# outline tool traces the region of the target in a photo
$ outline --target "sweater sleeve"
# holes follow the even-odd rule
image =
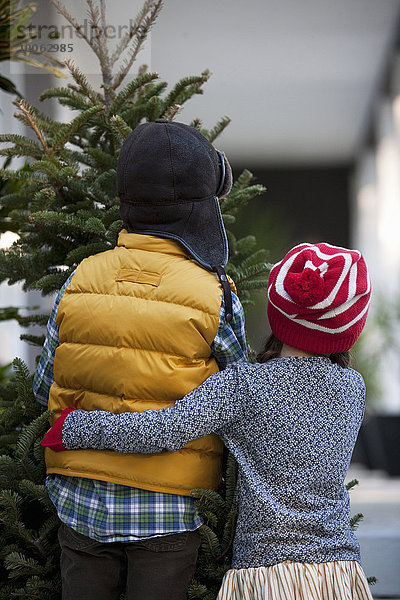
[[[116,414],[103,411],[88,411],[76,410],[70,413],[65,420],[62,432],[62,443],[66,449],[78,449],[83,448],[106,449],[124,453],[153,453],[163,450],[176,451],[190,441],[211,433],[221,431],[244,417],[244,404],[243,383],[239,373],[240,366],[236,364],[211,376],[199,387],[175,403],[173,407],[157,410],[148,410],[141,413],[128,413]]]

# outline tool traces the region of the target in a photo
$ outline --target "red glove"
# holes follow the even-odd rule
[[[42,441],[41,445],[49,448],[56,452],[68,450],[62,445],[62,430],[64,422],[69,413],[77,409],[71,408],[67,408],[62,411],[61,416],[57,418],[51,429],[47,432]]]

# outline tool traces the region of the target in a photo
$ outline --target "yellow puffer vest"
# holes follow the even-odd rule
[[[219,369],[209,350],[218,329],[222,290],[216,275],[206,271],[190,260],[181,246],[174,241],[146,235],[130,234],[124,231],[120,234],[117,247],[84,260],[78,267],[70,285],[66,288],[58,309],[59,345],[55,353],[54,372],[55,381],[50,390],[49,408],[56,411],[71,407],[87,410],[105,410],[117,413],[169,407]],[[121,454],[112,451],[80,450],[56,453],[46,448],[47,472],[103,480],[154,491],[190,495],[190,490],[197,487],[216,489],[220,481],[222,443],[216,435],[209,435],[191,443],[175,453],[164,451],[153,455]]]

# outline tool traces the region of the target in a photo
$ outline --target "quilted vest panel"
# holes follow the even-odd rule
[[[54,372],[55,381],[50,390],[49,407],[57,413],[67,407],[89,410],[105,410],[117,413],[169,407],[219,369],[209,350],[218,329],[222,291],[216,275],[206,271],[190,260],[183,249],[175,241],[139,234],[130,234],[122,231],[116,248],[83,260],[65,291],[58,309],[59,345],[55,353]],[[199,487],[217,489],[221,474],[222,443],[216,435],[208,435],[189,444],[177,452],[163,452],[151,455],[121,454],[111,451],[81,450],[56,453],[46,448],[47,472],[104,480],[148,490],[189,495],[191,489]]]

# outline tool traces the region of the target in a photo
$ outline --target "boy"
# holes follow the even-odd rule
[[[199,385],[220,367],[246,358],[243,310],[237,297],[231,292],[224,268],[227,261],[227,241],[217,197],[228,193],[233,179],[228,161],[197,130],[180,123],[160,119],[138,126],[123,144],[118,163],[117,182],[123,228],[115,249],[84,259],[59,292],[48,325],[48,333],[34,381],[35,396],[58,414],[66,408],[101,409],[117,413],[166,407]],[[123,590],[127,600],[183,600],[195,569],[201,521],[196,512],[189,490],[199,487],[217,488],[220,478],[222,447],[218,438],[212,435],[197,440],[178,452],[147,456],[90,450],[57,453],[46,448],[47,489],[62,522],[60,533],[63,600],[115,600]]]

